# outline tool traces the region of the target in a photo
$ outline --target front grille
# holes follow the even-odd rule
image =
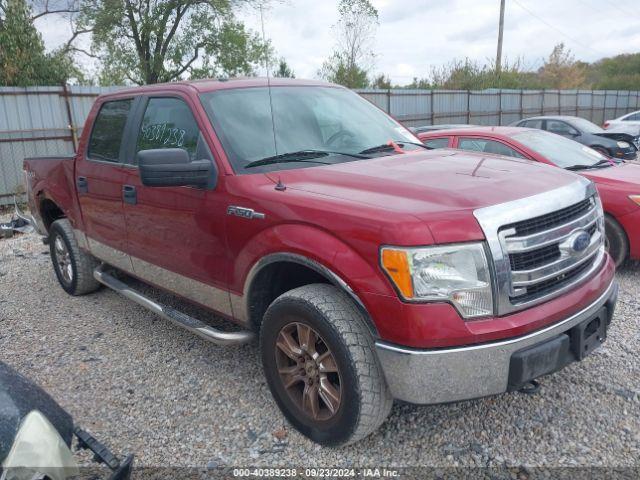
[[[592,266],[592,262],[586,262],[562,274],[528,288],[526,294],[522,295],[518,297],[518,303],[524,303],[549,294],[569,284]]]
[[[598,214],[595,198],[591,197],[564,208],[548,214],[508,224],[499,229],[502,239],[504,249],[508,256],[510,269],[509,301],[513,305],[522,305],[552,294],[563,289],[578,280],[595,262],[603,242],[602,222]],[[575,247],[576,235],[582,231],[589,235],[589,245],[581,249]]]
[[[551,262],[561,257],[561,253],[558,244],[553,244],[530,252],[516,253],[509,255],[511,270],[521,271],[522,270],[529,270]]]
[[[593,200],[590,198],[571,206],[546,215],[544,215],[505,226],[501,230],[513,228],[518,236],[524,236],[545,230],[551,229],[566,223],[585,214],[593,206]]]

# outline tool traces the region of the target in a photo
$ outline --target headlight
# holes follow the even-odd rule
[[[431,301],[447,301],[452,303],[464,318],[493,315],[493,298],[490,272],[483,244],[479,243],[471,243],[417,248],[385,247],[381,249],[381,262],[384,270],[390,278],[403,298],[408,301],[422,302]]]
[[[55,480],[64,479],[78,475],[78,469],[72,453],[58,432],[42,413],[34,409],[23,419],[10,450],[1,467],[6,471],[2,478],[9,480],[20,480],[24,478],[39,478],[44,475]]]
[[[626,142],[622,141],[618,141],[617,144],[618,147],[621,148],[629,148],[630,146],[630,144]]]
[[[635,203],[640,206],[640,195],[630,195],[629,198]]]

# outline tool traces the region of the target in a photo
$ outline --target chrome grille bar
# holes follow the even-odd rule
[[[497,315],[505,315],[541,303],[562,294],[587,278],[601,266],[604,255],[604,220],[594,184],[582,177],[569,185],[545,193],[499,205],[476,210],[474,214],[485,234],[493,260],[496,295]],[[575,249],[575,233],[589,233],[589,244]],[[517,231],[526,233],[518,237]],[[564,222],[558,226],[559,219]],[[527,225],[524,229],[518,225]]]
[[[512,284],[514,288],[521,287],[525,287],[539,283],[561,275],[589,260],[597,253],[602,244],[602,235],[597,230],[592,237],[589,247],[579,256],[570,256],[566,255],[555,261],[541,267],[529,270],[512,271]]]
[[[508,253],[518,253],[530,251],[567,239],[572,233],[578,229],[587,229],[592,226],[597,222],[597,210],[595,206],[583,216],[568,223],[552,229],[529,235],[520,237],[505,237],[505,243]]]

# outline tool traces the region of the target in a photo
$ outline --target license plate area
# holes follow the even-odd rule
[[[602,308],[597,314],[574,327],[568,332],[571,340],[571,349],[577,360],[581,360],[591,353],[603,343],[606,339],[607,319],[607,308]]]

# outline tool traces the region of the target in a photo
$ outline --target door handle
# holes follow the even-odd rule
[[[133,205],[137,204],[137,194],[136,187],[131,185],[123,185],[122,189],[123,195],[123,199],[125,203]]]
[[[86,177],[82,176],[78,176],[76,182],[77,192],[81,194],[86,193],[88,193],[88,182]]]

